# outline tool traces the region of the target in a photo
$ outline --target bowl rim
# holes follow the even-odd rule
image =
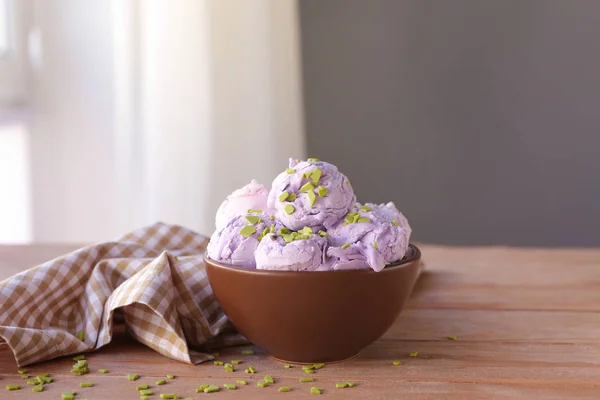
[[[338,275],[345,274],[378,274],[403,268],[416,261],[421,260],[421,250],[415,245],[409,242],[409,247],[412,251],[411,255],[393,263],[386,265],[381,271],[377,272],[370,268],[343,270],[309,271],[292,271],[270,270],[261,270],[254,268],[247,268],[224,263],[209,258],[206,251],[203,255],[203,259],[205,263],[210,264],[215,267],[245,274],[279,276],[287,276],[299,274],[334,274]]]

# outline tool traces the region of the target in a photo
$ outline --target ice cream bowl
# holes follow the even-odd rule
[[[421,252],[416,246],[410,245],[408,255],[398,262],[389,265],[379,272],[368,269],[325,271],[272,271],[243,268],[217,262],[205,256],[207,275],[215,296],[226,314],[236,328],[252,342],[278,360],[299,364],[335,362],[353,358],[364,348],[382,336],[395,321],[409,297],[419,274]]]

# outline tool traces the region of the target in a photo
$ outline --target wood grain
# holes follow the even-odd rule
[[[360,399],[438,399],[502,399],[525,398],[530,399],[599,398],[600,388],[600,250],[555,250],[496,248],[457,248],[422,245],[427,271],[420,279],[407,308],[388,332],[351,362],[329,365],[312,376],[316,379],[314,386],[322,387],[327,398]],[[170,360],[135,342],[125,333],[118,333],[113,343],[88,356],[91,369],[108,368],[111,372],[105,376],[94,372],[82,378],[68,374],[72,362],[69,357],[50,361],[26,368],[32,372],[49,372],[56,378],[46,392],[34,394],[17,375],[13,357],[6,345],[0,345],[0,399],[58,399],[63,391],[74,390],[87,399],[139,399],[135,386],[141,383],[152,383],[170,372],[178,377],[154,393],[173,393],[198,400],[208,395],[195,393],[194,388],[203,383],[232,383],[237,379],[247,379],[250,385],[233,392],[222,391],[209,396],[248,399],[315,398],[309,394],[310,384],[299,384],[298,377],[308,376],[298,368],[286,369],[260,352],[252,356],[240,355],[240,349],[223,350],[222,360],[244,359],[242,367],[253,365],[259,372],[253,377],[238,372],[227,373],[220,367],[209,364],[190,366]],[[0,280],[76,246],[0,247]],[[276,378],[276,385],[263,389],[256,388],[255,382],[268,373]],[[359,385],[351,389],[335,389],[335,383],[347,380],[356,381]],[[4,392],[4,386],[10,383],[21,384],[25,388],[15,392]],[[124,375],[133,372],[142,375],[138,382],[128,382]],[[292,387],[292,393],[279,393],[275,389],[283,384]],[[90,381],[96,384],[93,388],[79,389],[78,382]],[[392,366],[392,359],[402,360],[402,365]],[[457,335],[458,341],[447,340],[448,335]],[[407,354],[417,351],[420,356],[413,358]]]

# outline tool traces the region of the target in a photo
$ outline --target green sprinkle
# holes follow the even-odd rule
[[[320,230],[319,229],[318,235],[322,237],[327,237],[329,236],[327,232]]]
[[[241,235],[245,237],[249,237],[256,232],[256,227],[252,225],[246,225],[239,231],[240,235]]]
[[[24,374],[28,371],[24,369],[20,369],[16,371],[19,373],[17,374]]]
[[[323,197],[328,193],[328,189],[323,186],[319,186],[317,191],[319,196],[319,197]]]
[[[53,378],[51,377],[45,377],[47,378],[42,378],[44,382],[44,383],[49,384],[47,383],[51,383],[53,382]]]
[[[457,340],[457,336],[448,336],[447,339],[449,340],[453,340],[453,341]]]
[[[357,220],[358,223],[369,223],[371,222],[369,218],[363,217],[362,217]]]
[[[287,199],[288,202],[291,202],[296,200],[297,198],[297,194],[295,193],[291,193]]]
[[[173,375],[169,374],[165,376],[167,377],[165,378],[169,379],[173,379],[176,377]]]
[[[140,385],[136,386],[136,390],[141,391],[141,390],[145,390],[149,388],[149,385],[147,384],[142,384],[144,385]]]
[[[83,355],[79,355],[72,358],[72,360],[77,362],[78,361],[85,360],[85,355],[81,354]]]
[[[146,385],[146,388],[142,389],[138,389],[140,394],[140,395],[145,396],[149,396],[153,395],[153,391],[152,390],[148,390],[148,385]]]
[[[398,222],[395,220],[393,220],[391,221],[393,225],[397,227],[398,226]]]
[[[242,364],[244,362],[241,360],[233,360],[232,359],[231,364],[236,365]]]
[[[242,385],[246,385],[248,384],[246,380],[236,380],[236,383]]]
[[[314,162],[312,163],[317,162],[320,160],[317,158],[307,158],[308,163],[309,162]]]
[[[272,221],[276,220],[274,219],[276,218],[272,215],[268,218]]]
[[[84,341],[84,332],[83,330],[79,330],[76,335],[77,337],[80,341]]]
[[[256,224],[260,221],[260,217],[258,216],[246,216],[245,218],[248,222],[252,224]]]
[[[261,209],[248,209],[247,212],[250,213],[261,213],[264,211]]]
[[[294,241],[294,237],[290,235],[282,235],[282,237],[286,243],[290,243],[290,242]]]
[[[221,366],[224,364],[222,361],[217,361],[219,360],[215,361],[214,360],[214,365]]]
[[[300,378],[299,381],[301,383],[309,383],[314,381],[314,379],[309,377],[303,377],[305,378]]]
[[[345,383],[349,386],[347,387],[353,387],[357,385],[353,382],[347,382]]]
[[[357,223],[360,218],[362,218],[359,216],[361,215],[357,213],[353,218],[353,223]]]
[[[314,205],[316,200],[316,196],[313,191],[309,191],[307,194],[309,200],[309,204],[312,208]]]
[[[310,174],[312,173],[309,172],[305,172],[302,174],[302,178],[304,179],[306,179],[310,178]]]
[[[83,388],[88,387],[93,387],[93,383],[91,382],[82,382],[78,385]]]
[[[324,367],[326,365],[323,363],[317,363],[319,364],[315,364],[312,366],[316,369],[320,369]]]
[[[295,207],[292,205],[291,204],[287,204],[284,208],[285,213],[289,215],[290,215],[295,212]]]
[[[290,232],[288,228],[281,228],[276,232],[281,235],[289,234]]]
[[[346,178],[345,183],[349,185],[350,183],[348,179],[347,180]]]
[[[259,388],[263,388],[268,386],[268,383],[266,381],[262,380],[258,382],[257,383],[257,387]]]
[[[157,385],[163,385],[167,383],[167,381],[165,380],[159,380],[154,383]]]
[[[266,377],[265,375],[264,381],[270,384],[273,384],[274,382],[274,378],[273,380],[272,376],[268,375]]]
[[[21,378],[24,379],[29,379],[29,375],[21,375]]]
[[[308,365],[310,366],[306,366],[302,367],[302,369],[305,373],[309,373],[310,374],[314,373],[314,366],[312,365]]]
[[[293,368],[292,367],[292,365],[290,364],[286,364],[285,363],[284,368],[289,369]]]
[[[98,369],[98,372],[101,373],[105,374],[111,372],[107,369]]]
[[[348,387],[348,383],[344,382],[342,383],[336,383],[336,388],[346,388]]]
[[[221,388],[217,386],[213,385],[209,385],[205,390],[204,388],[204,393],[210,393],[217,392],[222,389]]]
[[[43,378],[45,378],[49,376],[49,374],[47,373],[39,373],[41,374],[37,374],[36,377]]]
[[[417,357],[419,354],[419,352],[412,352],[411,354],[410,352],[410,357]]]
[[[70,394],[66,394],[65,393],[61,394],[62,399],[65,400],[74,400],[74,395]]]
[[[127,376],[129,381],[134,381],[138,379],[139,379],[139,375],[137,374],[128,374]]]
[[[36,383],[37,381],[37,384],[43,384],[44,382],[43,378],[42,378],[38,376],[37,376],[33,379]]]
[[[311,387],[311,394],[315,394],[319,395],[322,394],[322,389],[320,388],[315,387]]]
[[[397,366],[402,364],[401,361],[397,360],[395,360],[391,363],[395,366]]]
[[[42,386],[44,385],[36,385],[38,386],[34,386],[32,389],[33,392],[42,392],[44,387]]]
[[[318,168],[315,168],[312,172],[311,174],[311,178],[312,180],[315,184],[318,183],[322,174],[322,170]]]
[[[224,384],[223,386],[228,390],[236,390],[237,388],[238,387],[234,384]]]
[[[160,394],[160,398],[163,399],[175,399],[176,397],[176,395],[174,394]]]
[[[199,393],[204,392],[205,389],[211,386],[212,385],[206,384],[202,384],[204,385],[200,385],[199,388],[196,389],[196,393]]]
[[[296,171],[296,169],[290,168],[286,168],[286,173],[289,174],[294,174]]]
[[[267,227],[265,227],[261,233],[259,235],[257,239],[260,241],[269,233],[269,228]]]
[[[229,365],[226,365],[224,368],[226,372],[234,372],[234,370],[233,366]]]
[[[10,385],[6,385],[6,389],[9,391],[19,390],[20,388],[20,386],[19,385],[9,384]]]
[[[254,367],[251,366],[246,369],[245,368],[245,373],[249,374],[253,374],[257,372],[254,368]]]
[[[272,234],[276,233],[275,232],[275,224],[271,224],[269,231]]]
[[[241,354],[247,355],[251,355],[255,354],[253,350],[251,349],[246,349],[248,350],[243,350],[242,349]],[[251,366],[250,368],[252,368]]]
[[[370,206],[365,205],[361,207],[360,206],[360,210],[364,212],[368,212],[373,210],[372,209]]]
[[[35,379],[31,379],[31,380],[26,381],[27,385],[36,386],[34,385],[39,385],[38,381]]]
[[[376,250],[379,250],[379,247],[376,241],[375,243],[374,241],[373,245]]]
[[[292,389],[291,388],[286,386],[283,386],[278,389],[279,392],[290,392]]]
[[[342,248],[340,249],[345,249],[349,247],[350,247],[350,243],[346,243],[340,247]]]
[[[303,185],[300,189],[300,192],[312,192],[312,191],[314,188],[314,186],[312,182],[307,182],[307,183]]]
[[[280,202],[284,202],[289,197],[289,193],[287,191],[283,191],[278,197]]]

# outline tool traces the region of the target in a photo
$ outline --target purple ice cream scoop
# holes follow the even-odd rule
[[[376,271],[381,271],[388,264],[402,259],[407,252],[411,230],[407,220],[396,208],[393,203],[382,204],[378,205],[370,203],[363,205],[357,203],[354,209],[328,231],[330,247],[326,251],[333,269],[371,268]]]
[[[324,250],[327,244],[327,240],[323,237],[316,235],[300,235],[301,239],[290,240],[289,236],[287,242],[282,235],[267,235],[259,244],[255,253],[256,265],[256,269],[273,270],[310,271],[329,269],[329,266],[324,264]]]
[[[291,230],[298,230],[306,226],[318,229],[322,227],[329,228],[350,211],[356,200],[353,190],[347,178],[332,164],[314,159],[298,162],[290,158],[289,168],[274,179],[267,202],[268,207],[275,210],[275,214],[278,220]]]
[[[272,220],[270,216],[264,213],[250,213],[235,217],[227,223],[225,227],[217,231],[211,236],[207,249],[207,253],[208,257],[214,260],[234,265],[250,268],[255,268],[256,264],[254,254],[261,240],[271,232],[275,232],[279,229],[283,227],[279,222]]]

